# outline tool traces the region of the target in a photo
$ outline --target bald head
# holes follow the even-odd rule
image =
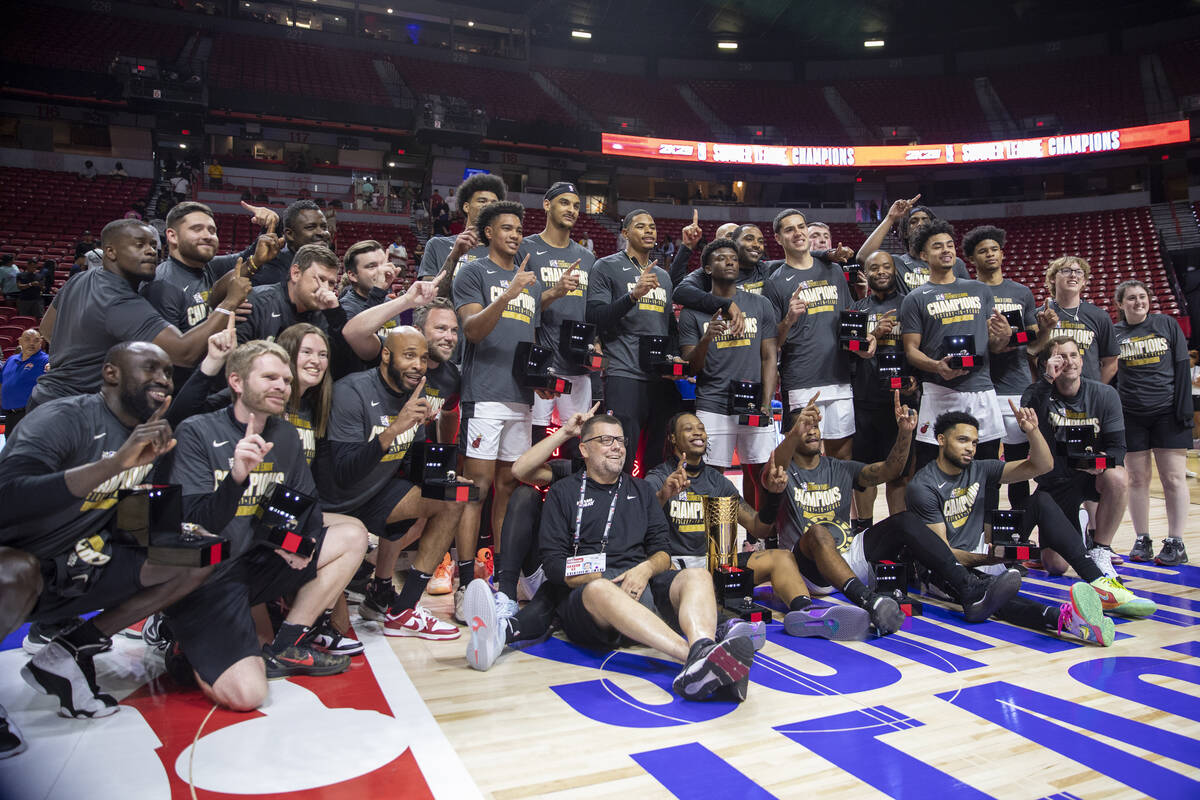
[[[413,326],[401,326],[392,330],[387,337],[381,353],[380,371],[385,381],[395,392],[412,392],[420,382],[428,369],[428,343],[423,333]]]
[[[104,364],[111,364],[121,367],[125,367],[138,357],[157,357],[169,361],[169,357],[161,347],[150,342],[140,341],[124,341],[111,347],[106,354]],[[37,334],[36,330],[31,329],[21,336],[31,333]]]
[[[22,332],[18,342],[22,352],[23,357],[27,358],[42,347],[42,337],[39,331],[33,327]]]
[[[729,222],[722,225],[717,229],[714,239],[719,239],[723,238],[734,239],[734,233],[739,227],[738,223]]]
[[[172,362],[164,350],[152,342],[121,342],[108,350],[102,369],[102,392],[106,403],[118,418],[130,419],[138,423],[147,421],[163,404],[173,391]]]

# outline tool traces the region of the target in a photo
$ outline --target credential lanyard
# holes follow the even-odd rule
[[[576,516],[574,538],[574,555],[578,555],[578,549],[580,541],[582,520],[587,480],[586,471],[581,477],[581,487]],[[623,480],[623,475],[618,481],[614,490],[601,540],[601,553],[605,553],[617,501]]]

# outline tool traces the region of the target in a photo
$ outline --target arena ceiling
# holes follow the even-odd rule
[[[896,56],[983,49],[1092,34],[1115,34],[1128,27],[1200,14],[1200,0],[912,0],[907,3],[890,0],[576,0],[467,0],[456,5],[524,15],[536,42],[560,47],[568,41],[572,28],[592,32],[591,46],[599,51],[689,57],[714,55],[716,41],[724,36],[740,42],[736,57],[769,60],[840,58],[880,52]],[[864,50],[863,41],[880,37],[887,43],[883,50]]]

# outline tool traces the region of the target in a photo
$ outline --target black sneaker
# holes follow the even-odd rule
[[[868,597],[868,601],[865,607],[870,616],[871,624],[879,635],[886,635],[893,633],[901,628],[905,619],[905,614],[895,599],[889,596],[876,593],[871,593]]]
[[[274,679],[298,675],[321,676],[328,676],[342,673],[349,668],[351,661],[350,656],[326,653],[302,641],[287,647],[279,652],[275,652],[270,645],[265,645],[262,653],[266,666],[267,678]]]
[[[962,606],[964,619],[968,622],[983,622],[993,615],[998,609],[1014,597],[1020,589],[1021,577],[1015,570],[1006,570],[1003,574],[985,579],[976,579],[963,600]]]
[[[64,717],[89,718],[108,716],[119,710],[118,702],[111,696],[100,692],[95,675],[94,656],[111,648],[111,640],[106,636],[102,642],[77,647],[61,636],[57,636],[34,656],[21,670],[22,677],[34,689],[44,694],[55,696],[60,702],[59,714]]]
[[[707,640],[695,643],[691,648],[687,662],[674,680],[672,685],[675,692],[686,699],[695,700],[705,699],[722,687],[734,686],[747,677],[753,660],[754,652],[752,641],[746,637],[734,637],[718,643]],[[739,701],[746,699],[744,690]]]
[[[322,651],[336,655],[357,656],[364,652],[364,645],[358,640],[340,633],[334,628],[327,612],[313,627],[303,641]]]
[[[166,672],[175,683],[182,687],[192,687],[197,685],[196,676],[192,666],[180,646],[178,642],[172,641],[167,646],[164,653],[164,664]]]
[[[395,587],[392,581],[377,578],[373,578],[368,581],[363,600],[359,603],[359,614],[363,619],[381,622],[385,620],[396,595]]]
[[[17,727],[9,718],[6,709],[0,705],[0,760],[17,755],[25,751],[28,746]]]
[[[79,617],[74,617],[63,620],[58,620],[50,622],[32,622],[22,642],[22,649],[30,655],[35,655],[40,651],[61,632],[72,629],[84,621]]]
[[[1136,535],[1135,543],[1128,556],[1130,561],[1137,562],[1149,562],[1154,560],[1153,547],[1153,543],[1151,537],[1145,534]]]
[[[1154,560],[1156,564],[1164,566],[1175,566],[1188,563],[1188,558],[1185,545],[1181,538],[1172,537],[1168,537],[1163,540],[1163,544],[1162,548]]]
[[[364,560],[344,591],[347,603],[352,605],[361,603],[366,594],[368,584],[372,577],[375,569],[374,565]]]

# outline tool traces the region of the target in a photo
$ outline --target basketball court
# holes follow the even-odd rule
[[[801,797],[1196,798],[1200,789],[1200,568],[1124,564],[1117,568],[1133,589],[1157,602],[1160,610],[1146,621],[1118,621],[1115,645],[1102,648],[994,622],[970,626],[938,601],[925,598],[924,614],[893,636],[848,643],[787,637],[776,622],[754,664],[746,703],[686,703],[668,691],[678,667],[643,648],[599,653],[556,638],[504,654],[487,674],[468,669],[463,658],[467,637],[451,642],[384,638],[374,623],[355,622],[367,651],[344,676],[274,681],[268,705],[249,715],[215,710],[197,691],[181,691],[161,676],[162,657],[125,638],[97,661],[101,683],[122,701],[122,712],[101,720],[79,721],[55,717],[53,700],[30,690],[17,674],[25,659],[16,633],[0,653],[0,700],[29,740],[28,752],[0,763],[3,796],[31,800],[43,798],[440,798],[795,798]],[[1070,582],[1033,570],[1023,584],[1024,593],[1047,602],[1061,601]],[[1200,506],[1193,505],[1186,540],[1193,553],[1200,552]],[[424,599],[439,616],[449,618],[449,595]],[[1151,518],[1158,531],[1165,526],[1161,499],[1154,498]],[[1117,544],[1133,539],[1125,523]]]

